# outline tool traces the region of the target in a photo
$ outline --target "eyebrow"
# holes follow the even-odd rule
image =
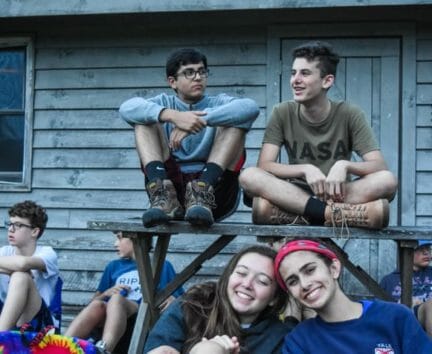
[[[299,273],[303,272],[308,266],[312,264],[316,264],[317,263],[313,261],[308,263],[307,263],[302,266],[299,270]],[[290,275],[285,279],[285,283],[287,282],[291,279],[297,277],[296,275],[292,274]]]
[[[257,275],[262,275],[266,277],[271,281],[273,281],[273,278],[267,274],[263,272],[258,272]],[[250,269],[247,266],[239,264],[239,265],[236,266],[235,269],[240,268],[240,267],[245,269],[248,270]]]

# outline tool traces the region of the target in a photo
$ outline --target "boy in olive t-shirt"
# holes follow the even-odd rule
[[[310,42],[294,49],[290,83],[292,88],[294,101],[280,103],[274,107],[265,133],[257,167],[251,167],[243,171],[240,177],[240,182],[247,196],[253,197],[253,222],[260,224],[280,224],[297,223],[317,225],[350,226],[378,229],[388,226],[389,212],[389,201],[394,197],[397,186],[397,179],[388,169],[372,131],[362,111],[358,108],[345,102],[333,102],[327,96],[327,92],[334,83],[336,70],[339,58],[330,45],[323,42]],[[289,160],[289,165],[277,161],[282,146],[285,147]],[[351,161],[352,151],[361,157],[360,161]]]

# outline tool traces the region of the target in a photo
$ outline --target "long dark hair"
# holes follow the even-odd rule
[[[227,294],[227,288],[229,279],[241,257],[249,253],[255,253],[269,258],[274,261],[276,256],[276,252],[268,246],[255,245],[246,248],[242,250],[231,259],[221,275],[218,282],[209,282],[193,286],[183,296],[182,306],[186,328],[186,339],[183,352],[188,353],[191,348],[204,337],[211,338],[217,335],[222,335],[237,336],[242,342],[242,333],[240,320],[238,315],[231,306]],[[276,316],[280,314],[286,302],[286,295],[281,288],[277,285],[272,305],[268,305],[259,315],[257,321],[267,317]]]

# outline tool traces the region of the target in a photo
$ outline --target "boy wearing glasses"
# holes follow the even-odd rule
[[[145,176],[146,188],[151,205],[143,214],[143,225],[149,227],[183,217],[192,224],[209,226],[216,220],[222,219],[230,215],[237,207],[239,190],[238,176],[245,159],[244,144],[246,135],[259,113],[258,105],[252,99],[231,97],[225,94],[211,96],[205,94],[209,73],[206,56],[194,49],[180,49],[170,55],[166,64],[166,75],[169,86],[174,90],[175,95],[161,94],[151,98],[136,97],[128,100],[120,106],[120,115],[128,123],[134,127],[135,132],[136,146]]]
[[[37,241],[43,233],[47,223],[48,217],[44,208],[32,201],[25,201],[14,205],[9,210],[9,220],[5,224],[9,245],[0,248],[0,299],[2,307],[0,318],[0,331],[18,329],[25,325],[29,324],[28,329],[37,332],[54,323],[49,307],[54,299],[59,272],[56,253],[50,246],[38,246]]]

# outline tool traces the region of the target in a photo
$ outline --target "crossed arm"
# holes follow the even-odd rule
[[[15,255],[13,256],[4,256],[0,257],[0,273],[10,274],[17,271],[26,272],[32,269],[41,270],[39,271],[46,272],[46,266],[42,258],[35,256],[30,256]]]

